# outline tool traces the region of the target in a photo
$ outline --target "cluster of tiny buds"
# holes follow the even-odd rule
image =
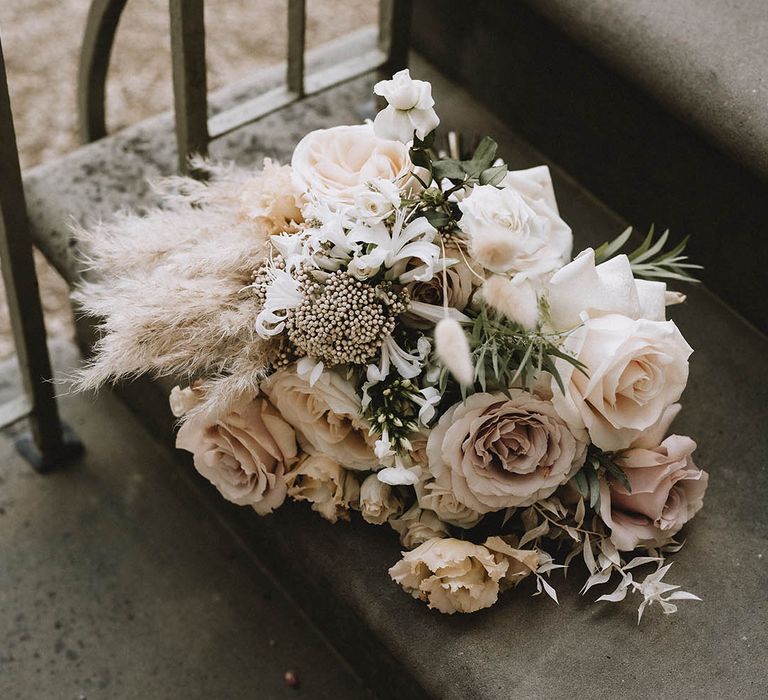
[[[270,261],[264,261],[252,272],[252,281],[250,287],[253,294],[263,303],[266,298],[266,292],[272,280],[269,273],[269,268],[285,269],[285,262],[281,255],[277,255]]]
[[[384,338],[394,330],[397,316],[405,312],[408,306],[408,294],[404,291],[395,291],[390,282],[382,282],[374,286],[358,280],[346,271],[338,271],[328,275],[324,282],[319,282],[308,272],[301,273],[298,280],[304,300],[287,321],[286,328],[290,340],[300,353],[321,360],[329,365],[352,364],[365,364],[378,353]]]

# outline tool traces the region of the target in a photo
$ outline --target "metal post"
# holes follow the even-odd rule
[[[397,72],[407,67],[410,42],[410,32],[412,9],[412,0],[381,0],[379,18],[379,47],[386,55],[385,61],[381,67],[381,71],[388,77]]]
[[[192,154],[206,155],[209,141],[207,106],[207,87],[205,49],[204,0],[169,0],[175,115],[179,170],[183,173],[189,173],[189,159]]]
[[[127,0],[93,0],[89,10],[81,51],[78,78],[78,102],[80,139],[82,143],[88,143],[106,136],[105,99],[106,80],[113,43],[120,17]]]
[[[32,436],[17,443],[20,450],[38,470],[46,470],[79,452],[79,444],[65,436],[55,399],[51,366],[46,343],[46,335],[27,217],[25,200],[2,49],[0,43],[0,259],[9,312],[23,385],[28,404],[15,417],[29,416]]]
[[[304,63],[306,18],[306,0],[288,0],[288,36],[287,59],[287,74],[286,78],[288,89],[298,97],[303,97],[305,93],[304,75],[305,67]]]

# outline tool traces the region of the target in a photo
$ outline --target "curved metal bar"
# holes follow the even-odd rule
[[[81,51],[78,75],[78,114],[80,139],[82,143],[88,143],[106,136],[105,101],[106,82],[112,47],[119,20],[127,0],[93,0],[89,10]]]

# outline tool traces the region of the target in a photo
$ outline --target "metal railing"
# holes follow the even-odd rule
[[[169,0],[169,6],[176,131],[180,172],[189,172],[189,159],[192,154],[206,155],[210,142],[303,98],[320,92],[376,69],[388,75],[407,66],[412,0],[379,0],[379,45],[364,53],[309,74],[305,70],[306,0],[288,0],[288,34],[285,83],[265,93],[209,118],[206,76],[204,0]],[[81,139],[86,143],[106,136],[105,107],[106,81],[111,52],[120,16],[128,0],[92,0],[82,47],[78,91],[79,116]]]
[[[2,47],[0,42],[0,257],[3,280],[24,394],[0,406],[0,429],[24,419],[29,418],[30,432],[17,439],[17,448],[37,470],[45,471],[79,454],[83,447],[61,421],[56,400],[51,364],[46,342],[46,331],[35,268],[15,132]]]

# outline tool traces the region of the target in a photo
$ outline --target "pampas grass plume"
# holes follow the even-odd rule
[[[435,335],[436,351],[439,358],[461,384],[467,386],[472,384],[474,377],[474,372],[467,338],[459,322],[450,318],[442,318],[435,327]]]
[[[516,283],[505,277],[498,275],[493,275],[486,279],[482,287],[482,296],[486,303],[500,313],[518,324],[525,329],[530,330],[534,329],[537,323],[539,313],[537,296],[532,286],[528,282]]]

